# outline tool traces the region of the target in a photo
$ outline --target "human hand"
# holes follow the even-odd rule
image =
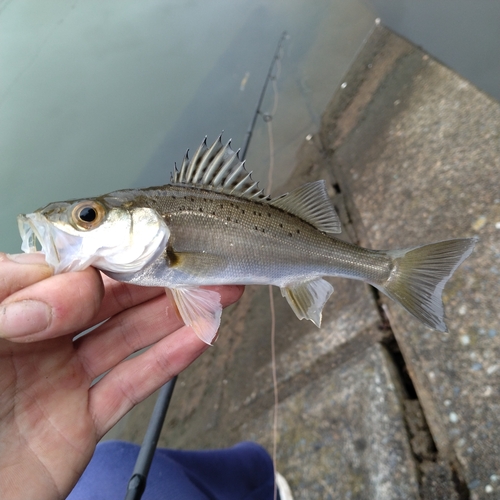
[[[100,438],[129,410],[186,367],[208,347],[179,318],[172,300],[165,293],[163,288],[147,288],[115,282],[93,268],[54,276],[40,253],[9,256],[0,253],[0,490],[3,499],[53,499],[66,497],[86,467]],[[238,286],[211,287],[220,293],[222,302],[225,306],[237,300],[244,289]],[[73,342],[75,335],[107,319],[111,318],[88,334]],[[129,354],[149,345],[153,347],[136,357],[123,361]],[[109,370],[107,374],[91,388],[92,380]]]

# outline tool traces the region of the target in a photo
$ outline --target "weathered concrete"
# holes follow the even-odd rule
[[[340,89],[324,116],[321,139],[331,158],[333,169],[348,200],[348,206],[359,241],[373,248],[407,247],[448,238],[478,235],[481,239],[473,255],[462,265],[446,289],[444,296],[450,333],[437,333],[422,326],[395,304],[386,300],[390,322],[406,362],[440,454],[453,461],[465,478],[472,498],[500,497],[500,310],[499,306],[500,208],[500,108],[499,104],[413,46],[382,28],[378,28],[346,77],[344,90]]]
[[[278,407],[279,429],[277,469],[285,476],[299,499],[335,500],[339,498],[394,499],[420,499],[417,469],[407,437],[403,409],[401,405],[404,395],[393,363],[383,347],[376,343],[345,364],[323,375],[284,400]],[[243,429],[246,435],[272,449],[273,439],[272,425],[273,415],[272,410],[249,422]]]
[[[344,226],[343,237],[373,248],[405,247],[452,237],[480,235],[481,240],[472,256],[460,268],[444,293],[450,333],[442,334],[422,327],[397,305],[376,297],[371,289],[359,281],[331,280],[336,290],[325,309],[322,329],[318,330],[311,323],[298,321],[276,289],[273,294],[276,313],[276,357],[279,398],[278,468],[290,482],[296,498],[408,498],[435,499],[500,498],[499,378],[500,340],[498,286],[500,247],[500,110],[498,104],[403,39],[377,26],[324,114],[321,132],[299,150],[296,172],[284,191],[318,178],[325,179]],[[239,440],[254,439],[271,449],[274,399],[271,366],[269,290],[265,287],[248,287],[241,301],[224,313],[220,339],[212,348],[180,376],[159,446],[196,448],[228,446]],[[154,401],[150,399],[132,411],[112,432],[111,436],[140,441]]]

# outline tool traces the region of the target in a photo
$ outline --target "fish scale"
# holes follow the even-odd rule
[[[253,284],[271,284],[280,286],[313,276],[339,276],[362,279],[374,283],[382,283],[390,276],[390,258],[379,252],[364,249],[365,259],[359,259],[359,247],[328,236],[320,232],[313,226],[295,216],[262,202],[254,202],[209,191],[205,192],[191,188],[179,188],[152,192],[147,190],[143,192],[145,199],[155,199],[154,207],[161,213],[166,214],[166,222],[171,231],[170,244],[173,252],[203,254],[223,256],[222,268],[212,268],[206,278],[210,284],[248,284],[251,276]],[[192,283],[170,281],[169,285],[184,285]],[[238,265],[227,266],[230,260],[236,260]],[[260,261],[264,253],[269,263]],[[281,265],[275,264],[279,258]],[[307,260],[302,259],[307,254]]]
[[[199,287],[229,284],[269,284],[278,286],[299,319],[309,319],[320,327],[323,307],[334,289],[323,277],[334,276],[362,280],[374,286],[398,303],[428,327],[446,331],[441,294],[448,279],[474,248],[476,238],[462,238],[399,250],[369,250],[335,238],[340,231],[340,222],[328,197],[323,181],[312,182],[273,200],[265,196],[228,143],[223,145],[220,138],[208,148],[205,140],[196,151],[192,161],[185,157],[180,170],[174,173],[170,184],[151,188],[119,191],[95,198],[52,203],[31,214],[18,216],[24,251],[34,251],[36,240],[40,242],[48,263],[53,266],[56,273],[77,270],[93,265],[114,279],[144,286],[163,286],[170,289],[183,319],[207,344],[215,340],[222,310],[219,293]]]

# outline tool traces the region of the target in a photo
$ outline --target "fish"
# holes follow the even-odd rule
[[[190,159],[187,152],[179,169],[175,167],[169,184],[147,188],[119,190],[97,197],[52,203],[31,213],[17,216],[24,252],[36,252],[38,244],[55,274],[81,270],[91,265],[116,280],[141,286],[160,286],[171,292],[182,320],[208,345],[216,340],[222,312],[219,293],[203,287],[214,285],[273,285],[278,287],[298,318],[310,320],[320,328],[323,309],[334,288],[324,277],[341,277],[364,281],[394,300],[427,327],[446,332],[442,294],[447,281],[473,250],[478,238],[457,238],[409,248],[393,250],[372,250],[338,239],[341,223],[328,195],[324,181],[310,182],[290,192],[274,198],[268,197],[255,181],[236,151],[220,137],[210,146],[205,139]]]

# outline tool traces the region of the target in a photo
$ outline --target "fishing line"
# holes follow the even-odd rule
[[[278,430],[278,412],[279,398],[277,376],[275,338],[276,329],[275,312],[273,290],[271,285],[268,285],[271,317],[271,364],[274,395],[273,428],[273,445],[272,456],[275,475],[277,472],[277,452]],[[278,94],[276,82],[277,75],[273,80],[272,84],[274,97],[274,106],[271,114],[266,121],[268,134],[270,155],[268,177],[267,191],[270,196],[272,188],[275,160],[274,140],[273,133],[272,118],[276,112],[278,100]],[[274,500],[277,500],[277,486],[275,480],[274,496]]]
[[[268,285],[271,317],[271,365],[274,395],[273,428],[273,444],[272,459],[276,478],[277,468],[277,453],[278,431],[278,410],[279,400],[277,376],[276,363],[275,339],[276,323],[274,301],[272,286]],[[274,142],[272,120],[276,112],[278,104],[278,95],[277,80],[281,71],[281,67],[282,47],[279,54],[276,58],[275,64],[276,72],[272,78],[273,100],[273,105],[271,113],[267,113],[262,116],[266,124],[268,133],[270,158],[269,162],[268,181],[266,190],[268,195],[271,194],[275,161],[275,157]],[[277,484],[275,478],[274,491],[274,500],[277,500]]]
[[[277,500],[277,484],[276,480],[277,466],[277,452],[278,430],[278,406],[279,402],[278,395],[278,390],[276,366],[275,339],[275,313],[273,293],[271,284],[268,286],[269,292],[271,319],[271,349],[272,361],[271,361],[273,385],[274,391],[274,400],[273,423],[273,447],[272,454],[273,466],[275,474],[274,491],[274,500]]]
[[[270,195],[272,188],[274,168],[274,156],[275,156],[272,120],[276,112],[278,104],[278,97],[277,80],[281,71],[281,61],[284,52],[283,47],[283,42],[290,37],[285,30],[281,36],[270,66],[254,113],[246,134],[240,157],[244,161],[251,140],[258,115],[262,116],[263,120],[267,125],[269,143],[270,159],[268,174],[268,181],[265,194]],[[279,402],[278,393],[278,386],[276,368],[275,335],[275,313],[273,293],[271,284],[269,286],[269,294],[271,318],[271,365],[274,394],[273,433],[273,444],[272,461],[275,474],[274,489],[274,500],[277,500],[277,484],[276,480],[277,472],[277,452],[278,430],[278,406]],[[267,86],[270,81],[272,83],[273,93],[273,105],[270,113],[262,113],[261,108],[266,92]]]

